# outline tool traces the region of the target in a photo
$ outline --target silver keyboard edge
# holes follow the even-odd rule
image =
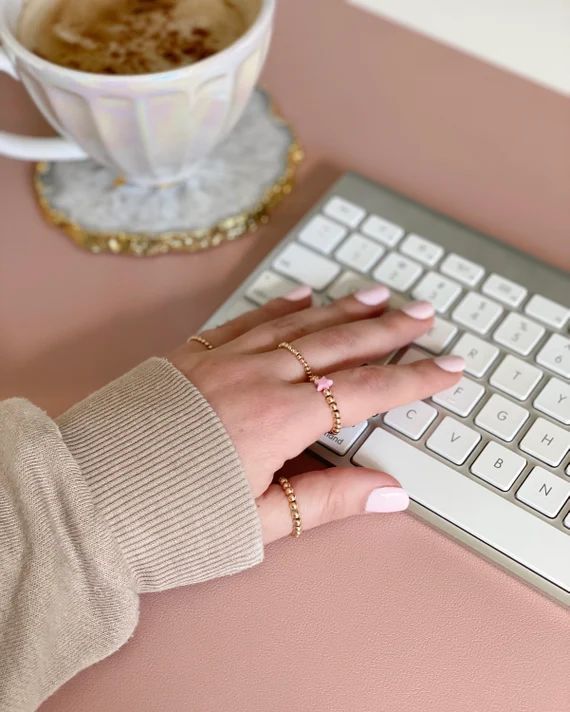
[[[270,268],[275,258],[289,242],[294,241],[299,232],[332,196],[339,195],[361,206],[369,213],[375,213],[404,227],[407,233],[415,232],[437,242],[448,252],[456,252],[462,256],[484,265],[488,274],[495,272],[527,287],[530,293],[537,293],[564,304],[568,299],[567,291],[568,275],[562,271],[514,248],[496,241],[492,238],[469,228],[391,191],[355,173],[347,173],[340,178],[314,203],[302,218],[257,266],[240,286],[216,311],[201,329],[211,328],[224,321],[224,316],[236,299],[244,297],[250,286],[264,270]],[[570,594],[473,535],[423,506],[412,501],[410,507],[412,514],[482,555],[488,560],[517,576],[556,602],[570,607]],[[309,450],[321,459],[334,465],[346,465],[354,453],[354,446],[346,456],[339,456],[316,442]],[[484,397],[468,419],[471,420],[488,399]],[[481,450],[481,443],[468,459],[470,463]],[[482,487],[493,488],[469,473]],[[489,392],[497,392],[483,379]],[[441,414],[429,431],[431,432],[441,419]],[[485,241],[485,252],[481,252],[481,240]],[[423,440],[412,444],[418,447],[423,445]],[[491,439],[488,433],[481,431],[487,439]],[[530,409],[534,416],[542,414]],[[444,408],[440,408],[444,415],[448,413]],[[527,427],[520,432],[522,438]],[[371,432],[369,427],[362,434]],[[520,403],[526,408],[529,403]],[[444,461],[434,455],[435,460]],[[475,423],[469,422],[471,428]]]

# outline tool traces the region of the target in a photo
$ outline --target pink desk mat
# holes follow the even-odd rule
[[[353,169],[557,265],[568,268],[570,113],[568,100],[333,0],[290,0],[280,3],[275,40],[263,81],[297,129],[308,154],[296,191],[275,213],[270,225],[255,235],[205,254],[140,260],[85,254],[41,220],[32,195],[30,166],[0,158],[0,396],[25,395],[54,415],[148,355],[167,352],[202,323],[342,170]],[[344,521],[268,547],[264,565],[232,578],[142,598],[140,624],[132,640],[117,654],[77,676],[42,707],[42,712],[227,712],[324,712],[562,712],[570,707],[570,622],[568,612],[406,514]],[[32,133],[47,131],[18,85],[0,76],[0,127]],[[290,471],[316,466],[307,455],[289,466]]]

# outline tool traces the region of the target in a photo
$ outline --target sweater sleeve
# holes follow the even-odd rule
[[[77,672],[116,651],[132,634],[137,622],[139,593],[190,584],[240,571],[261,562],[264,553],[256,507],[235,449],[217,415],[196,388],[165,359],[151,359],[70,409],[55,422],[26,400],[12,399],[0,404],[0,709],[12,712],[34,710],[48,696]]]

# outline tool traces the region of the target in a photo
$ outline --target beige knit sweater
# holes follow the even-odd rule
[[[264,553],[256,507],[235,450],[218,417],[200,393],[179,371],[163,359],[151,359],[72,408],[55,422],[28,401],[16,399],[0,402],[0,711],[5,712],[33,710],[58,687],[82,669],[113,653],[131,637],[137,622],[139,593],[190,584],[237,572],[260,562]]]

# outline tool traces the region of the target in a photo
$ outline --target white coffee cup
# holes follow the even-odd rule
[[[159,73],[140,75],[106,75],[81,72],[48,62],[25,48],[16,38],[16,28],[24,0],[0,0],[0,70],[20,79],[45,117],[63,138],[34,138],[0,131],[0,154],[26,160],[75,160],[89,157],[112,170],[130,183],[154,185],[183,180],[191,175],[193,164],[205,156],[228,135],[241,116],[261,71],[270,43],[276,0],[261,0],[259,14],[244,35],[227,48],[195,64]]]

